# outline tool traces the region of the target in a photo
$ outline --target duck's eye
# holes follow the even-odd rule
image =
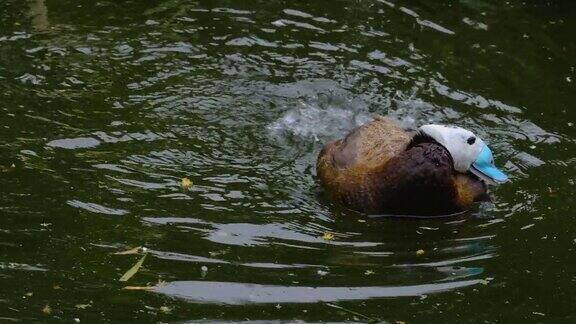
[[[467,139],[467,143],[470,145],[473,145],[475,143],[476,139],[476,137],[472,136]]]

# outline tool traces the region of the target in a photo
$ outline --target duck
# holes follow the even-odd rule
[[[501,184],[508,181],[508,177],[495,166],[492,152],[486,143],[471,131],[457,126],[434,124],[421,125],[413,135],[404,130],[387,117],[377,116],[374,119],[352,130],[343,138],[327,143],[318,155],[316,166],[316,174],[322,186],[332,199],[350,209],[371,214],[429,216],[448,215],[469,210],[475,202],[485,199],[487,195],[487,185]]]

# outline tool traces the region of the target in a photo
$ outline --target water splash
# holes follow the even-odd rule
[[[304,140],[323,141],[343,136],[348,131],[365,123],[372,119],[371,115],[363,106],[335,97],[325,97],[324,100],[319,100],[315,102],[309,102],[301,101],[297,106],[286,111],[283,116],[267,127],[270,133],[277,137],[289,137]]]

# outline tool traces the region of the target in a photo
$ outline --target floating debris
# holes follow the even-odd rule
[[[230,250],[231,249],[228,248],[224,249],[216,251],[210,251],[208,252],[211,257],[215,257],[219,256],[224,255],[230,252]]]
[[[188,190],[192,187],[193,183],[189,178],[184,177],[181,181],[181,186],[185,192],[186,191]]]
[[[124,251],[112,253],[112,254],[117,255],[128,255],[135,254],[146,253],[148,248],[139,246],[140,247],[137,247]]]
[[[92,307],[92,301],[91,301],[87,304],[79,304],[75,305],[75,308],[80,309],[86,309],[90,307]]]
[[[125,290],[129,290],[146,291],[151,291],[155,289],[157,287],[153,286],[126,286],[121,289]]]
[[[528,225],[527,225],[520,228],[520,230],[525,230],[530,228],[536,225],[533,223]]]
[[[0,165],[0,172],[5,173],[10,173],[14,171],[16,167],[14,163],[12,163],[9,167],[2,165]]]
[[[162,306],[158,309],[163,313],[166,314],[170,314],[172,312],[172,308],[171,308],[167,306]]]
[[[327,275],[329,272],[327,271],[322,270],[318,270],[317,273],[318,275],[323,276]]]
[[[422,249],[420,249],[416,251],[416,255],[419,256],[426,254],[424,253],[426,252]]]
[[[375,319],[360,313],[343,307],[342,306],[331,303],[326,303],[327,306],[335,308],[363,318],[367,320],[368,320],[368,322],[372,323],[381,322]]]
[[[325,232],[322,236],[322,240],[323,239],[327,241],[330,241],[334,239],[334,234],[329,232]]]
[[[42,312],[45,314],[50,315],[52,313],[52,309],[49,305],[45,305],[42,309]]]
[[[136,274],[142,265],[147,255],[148,254],[144,254],[144,256],[131,268],[118,280],[125,283],[127,281]]]
[[[126,286],[122,288],[122,290],[126,290],[145,291],[152,291],[166,285],[166,282],[162,280],[159,280],[157,284],[153,286]]]

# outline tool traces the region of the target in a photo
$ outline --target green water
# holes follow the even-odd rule
[[[576,220],[574,212],[575,165],[576,3],[572,1],[506,1],[471,0],[451,1],[182,1],[4,0],[0,2],[0,288],[0,321],[118,322],[231,321],[401,321],[409,323],[516,322],[568,323],[576,321]],[[389,115],[409,130],[428,122],[456,124],[473,130],[489,143],[499,164],[513,181],[491,190],[492,201],[477,206],[467,217],[450,220],[373,220],[332,205],[323,196],[314,179],[314,160],[324,142],[337,137],[376,114]],[[127,283],[118,280],[142,255],[113,255],[140,245],[148,248],[144,265]],[[126,291],[124,286],[151,286],[153,291]],[[195,183],[187,192],[179,184],[185,176]],[[326,231],[335,235],[331,242],[321,238]]]

